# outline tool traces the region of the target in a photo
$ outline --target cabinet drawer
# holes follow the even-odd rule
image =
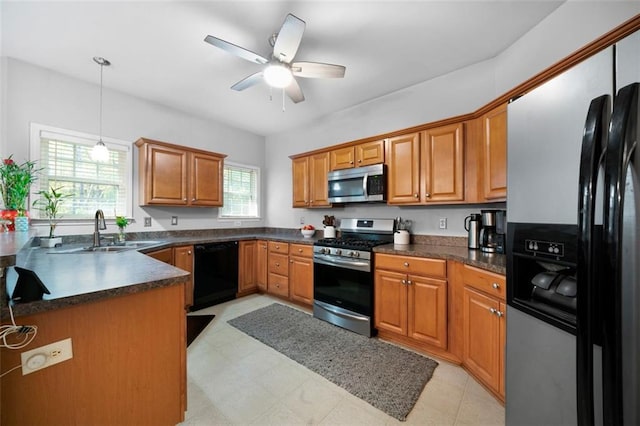
[[[506,281],[505,276],[487,271],[482,269],[467,265],[464,265],[463,272],[463,281],[466,286],[472,287],[487,294],[495,296],[505,301],[506,293]]]
[[[285,297],[289,297],[289,289],[288,278],[284,276],[272,273],[270,272],[268,282],[268,292],[279,295]]]
[[[311,245],[297,244],[290,244],[289,253],[290,255],[294,256],[309,257],[309,258],[313,256],[313,246]]]
[[[270,241],[268,244],[269,244],[269,251],[272,252],[280,253],[284,254],[288,254],[289,248],[289,244],[287,243]]]
[[[288,256],[286,255],[275,253],[269,253],[269,272],[281,275],[288,278]]]
[[[421,275],[442,278],[446,278],[446,261],[442,259],[435,259],[412,257],[394,255],[380,254],[375,254],[375,267],[377,268]]]

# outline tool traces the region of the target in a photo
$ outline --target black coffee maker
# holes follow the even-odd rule
[[[481,210],[481,223],[482,227],[480,231],[480,248],[482,252],[489,253],[505,253],[505,247],[506,215],[506,210],[490,209]]]

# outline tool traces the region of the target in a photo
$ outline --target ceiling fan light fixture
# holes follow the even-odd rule
[[[263,73],[264,80],[272,87],[279,88],[284,88],[288,86],[293,79],[292,71],[287,67],[283,65],[277,64],[271,64],[266,67]]]

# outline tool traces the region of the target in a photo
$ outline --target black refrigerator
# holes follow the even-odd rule
[[[507,425],[640,425],[640,242],[639,238],[640,178],[640,33],[636,33],[576,65],[562,74],[510,103],[508,110],[508,144],[507,311],[505,414]]]

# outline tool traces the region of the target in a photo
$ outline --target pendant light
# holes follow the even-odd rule
[[[94,57],[93,59],[100,67],[100,101],[99,126],[100,124],[99,140],[93,148],[91,153],[91,157],[93,161],[100,162],[104,162],[108,161],[109,157],[109,152],[106,146],[102,140],[102,108],[103,104],[102,100],[103,84],[103,67],[112,65],[107,59],[100,57]]]

